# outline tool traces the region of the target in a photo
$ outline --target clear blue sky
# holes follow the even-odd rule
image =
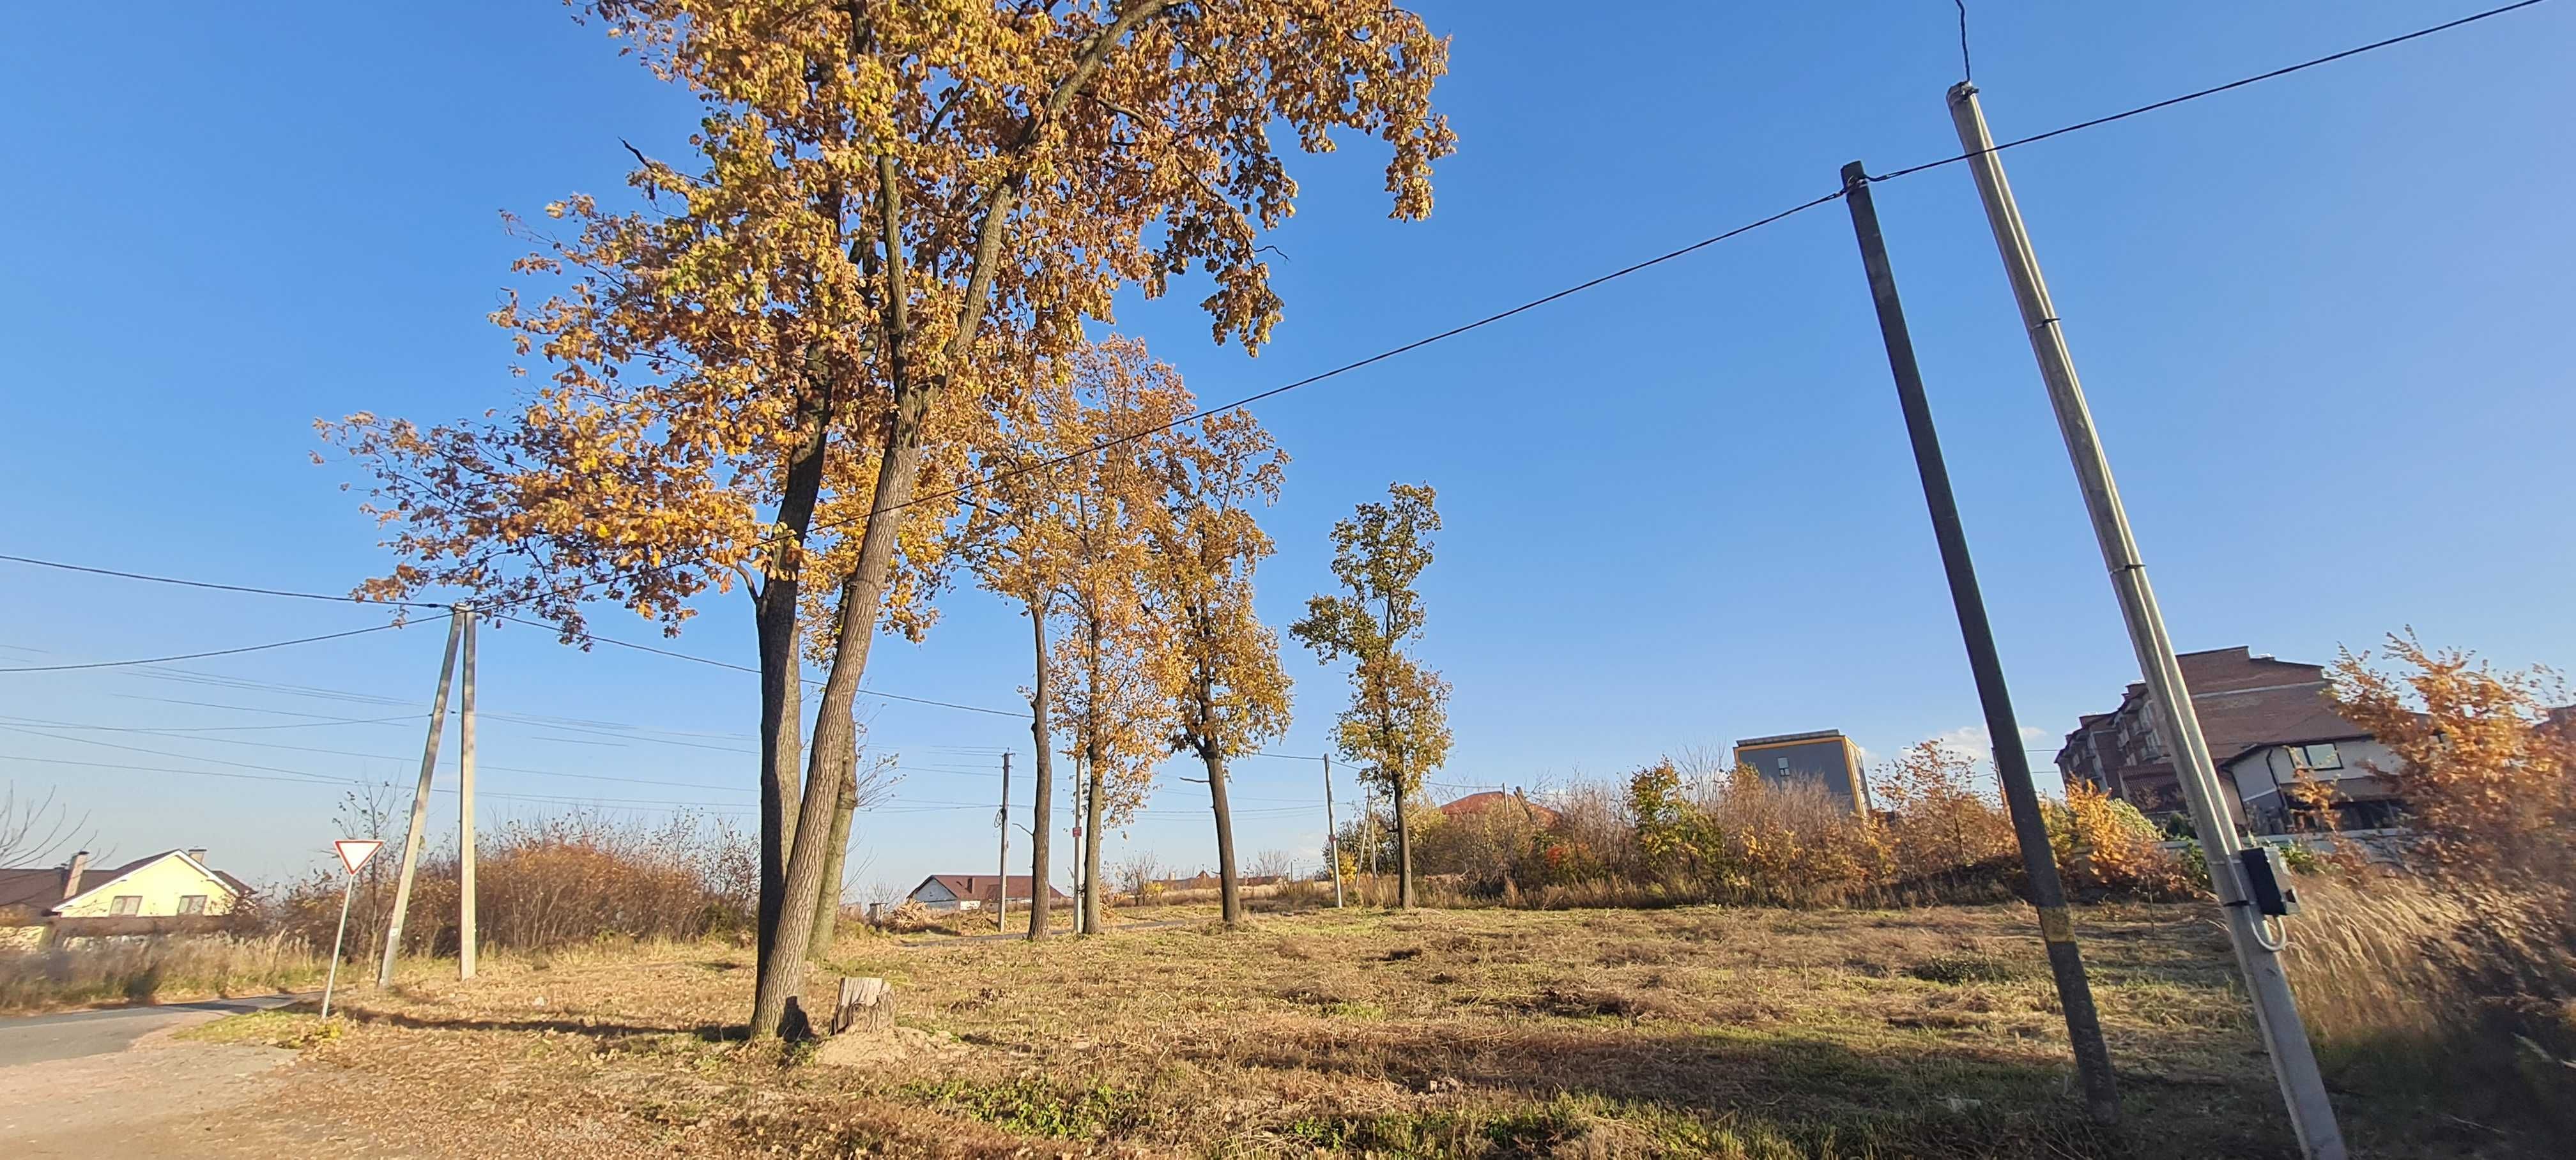
[[[452,15],[308,2],[250,10],[162,6],[148,22],[77,4],[20,13],[0,51],[0,99],[13,113],[0,210],[12,227],[0,304],[7,423],[0,425],[0,551],[239,583],[338,591],[387,565],[338,465],[313,467],[311,420],[361,410],[442,421],[509,401],[506,337],[486,322],[518,250],[497,219],[572,192],[622,193],[621,139],[680,158],[693,107],[551,3],[484,4]],[[2009,154],[2008,162],[2178,642],[2322,661],[2404,625],[2510,663],[2575,663],[2570,290],[2574,6],[2553,5]],[[1618,774],[1667,751],[1755,734],[1838,726],[1878,754],[1979,721],[1844,210],[1836,204],[1483,331],[1261,405],[1294,460],[1261,601],[1277,622],[1325,584],[1329,522],[1399,478],[1438,486],[1445,518],[1422,655],[1454,680],[1456,749],[1434,792]],[[1847,159],[1883,170],[1955,152],[1941,94],[1960,69],[1950,4],[1426,3],[1455,50],[1438,98],[1461,134],[1427,223],[1388,222],[1372,148],[1291,161],[1305,196],[1277,242],[1288,318],[1259,360],[1210,346],[1190,286],[1121,318],[1210,400],[1249,393],[1530,298],[1829,191]],[[123,855],[193,845],[254,879],[296,873],[326,857],[335,788],[152,770],[410,779],[420,721],[239,729],[415,713],[428,700],[440,638],[416,629],[177,666],[227,683],[150,670],[0,675],[0,724],[52,733],[0,732],[0,780],[57,793]],[[1877,196],[2023,723],[2054,737],[2136,674],[1967,173],[1955,166],[1881,187]],[[752,677],[615,650],[586,656],[518,628],[484,636],[486,791],[749,804]],[[1974,4],[1975,71],[1998,135],[2008,138],[2184,92],[2474,11],[2474,3],[2077,5]],[[50,664],[199,651],[367,625],[372,611],[0,567],[0,664]],[[990,767],[1030,738],[1009,719],[892,703],[875,711],[874,740],[909,767],[894,810],[860,821],[861,881],[992,868]],[[967,588],[925,646],[881,645],[869,683],[925,697],[1009,707],[1026,675],[1024,622]],[[1250,759],[1238,766],[1246,852],[1321,845],[1315,765]],[[1174,780],[1123,840],[1190,868],[1213,856],[1201,787]],[[1345,685],[1300,653],[1295,727],[1275,751],[1318,753]],[[744,663],[752,654],[740,601],[718,601],[675,648]],[[709,784],[708,790],[577,780],[562,772]],[[485,823],[555,805],[491,799]],[[651,639],[613,614],[600,630]]]

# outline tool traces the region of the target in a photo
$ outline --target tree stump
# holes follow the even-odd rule
[[[837,1005],[830,1025],[832,1034],[855,1030],[868,1034],[884,1035],[893,1032],[894,1003],[891,988],[882,977],[845,977],[841,980]]]

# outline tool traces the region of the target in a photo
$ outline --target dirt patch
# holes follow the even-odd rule
[[[281,1085],[279,1070],[297,1059],[297,1052],[266,1046],[173,1041],[172,1028],[148,1034],[126,1051],[0,1069],[0,1152],[17,1158],[61,1157],[274,1156],[275,1134],[224,1115],[242,1103],[256,1103]]]

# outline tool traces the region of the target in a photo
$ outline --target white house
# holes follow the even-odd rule
[[[1013,907],[1027,906],[1032,900],[1030,875],[1012,875],[1006,879],[997,875],[969,875],[935,874],[926,878],[907,896],[909,900],[938,911],[978,910],[995,905],[1001,893],[1000,885],[1006,881],[1009,901]],[[1069,902],[1069,896],[1049,885],[1050,899]]]

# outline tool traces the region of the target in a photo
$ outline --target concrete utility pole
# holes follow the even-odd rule
[[[460,980],[474,979],[477,967],[476,809],[475,798],[476,615],[470,606],[458,605],[455,614],[462,623],[462,666],[459,710],[460,782],[460,864],[459,868]]]
[[[2174,760],[2212,881],[2295,1132],[2306,1156],[2314,1160],[2345,1160],[2346,1148],[2274,942],[2266,936],[2240,876],[2239,844],[2197,716],[2122,506],[2026,230],[1996,152],[1973,85],[1963,81],[1948,90],[1950,110],[2014,291],[2150,695],[2161,712],[2157,728]]]
[[[1082,755],[1077,752],[1075,771],[1070,789],[1073,823],[1070,833],[1073,840],[1071,883],[1074,887],[1072,932],[1077,936],[1089,933],[1087,923],[1088,915],[1083,838],[1083,798],[1086,782],[1086,774]]]
[[[1873,203],[1865,167],[1856,160],[1842,169],[1845,193],[1958,620],[1992,743],[1994,764],[2007,801],[2091,1118],[2103,1126],[2118,1123],[2119,1105],[2115,1081],[2071,919],[1997,651]]]
[[[1332,774],[1329,753],[1321,757],[1324,779],[1324,798],[1326,806],[1329,872],[1334,888],[1335,907],[1340,908],[1344,906],[1343,888],[1338,857],[1337,833],[1332,798]]]
[[[1002,781],[1000,803],[996,819],[997,829],[1000,835],[999,872],[997,891],[997,930],[1007,932],[1007,883],[1009,858],[1008,849],[1011,755],[1007,751],[1001,755]]]
[[[419,853],[424,839],[427,806],[465,619],[452,614],[439,680],[429,720],[424,752],[398,873],[396,896],[390,916],[378,982],[379,987],[391,987]]]

